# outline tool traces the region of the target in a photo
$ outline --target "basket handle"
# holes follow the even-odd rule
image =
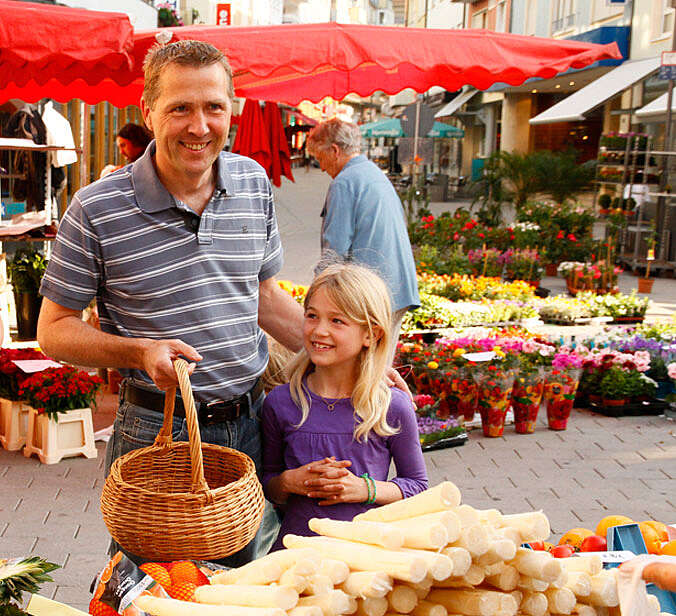
[[[191,465],[191,491],[195,493],[202,492],[209,494],[209,487],[205,480],[204,473],[202,451],[202,446],[196,409],[188,372],[188,363],[184,360],[179,358],[174,361],[174,368],[177,374],[183,402],[188,430]],[[171,388],[165,392],[164,415],[163,425],[154,442],[154,446],[166,446],[172,444],[172,436],[173,418],[176,393],[176,388]]]

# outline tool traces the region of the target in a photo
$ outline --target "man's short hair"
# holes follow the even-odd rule
[[[228,78],[228,88],[227,93],[231,101],[234,97],[234,91],[232,70],[226,57],[221,51],[209,43],[193,40],[182,40],[166,45],[156,44],[148,52],[143,62],[144,80],[143,100],[148,107],[152,109],[160,93],[159,82],[162,71],[167,65],[174,63],[186,66],[203,67],[218,63],[223,67]]]
[[[361,146],[361,136],[359,128],[356,124],[343,121],[337,118],[333,118],[318,125],[309,133],[307,141],[307,149],[310,154],[314,154],[317,150],[329,150],[332,144],[336,144],[344,154],[359,154]]]

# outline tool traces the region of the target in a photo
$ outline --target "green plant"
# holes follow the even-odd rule
[[[500,225],[502,221],[502,213],[503,205],[512,199],[503,185],[504,173],[502,166],[502,152],[495,152],[486,159],[480,179],[472,182],[471,191],[473,198],[471,208],[477,211],[477,217],[482,224],[493,227]]]
[[[41,254],[34,250],[31,249],[27,250],[18,250],[7,266],[8,276],[15,292],[20,293],[32,293],[37,294],[39,289],[41,280],[47,266],[47,261]]]
[[[413,224],[415,219],[419,219],[425,216],[429,215],[429,205],[430,199],[427,191],[424,185],[424,178],[421,174],[416,183],[412,183],[407,189],[398,193],[406,214],[407,223],[410,227]]]
[[[23,592],[36,593],[39,589],[39,584],[43,582],[50,582],[54,580],[47,574],[61,566],[38,557],[21,558],[9,560],[0,558],[0,614],[10,616],[28,614],[16,605],[21,602]]]
[[[600,380],[599,385],[599,391],[604,398],[611,399],[623,399],[632,393],[628,388],[631,384],[631,379],[628,378],[628,372],[618,366],[611,366],[605,373]]]
[[[166,27],[183,26],[184,24],[182,19],[177,14],[174,8],[167,3],[158,5],[158,27]]]
[[[600,209],[610,209],[612,201],[612,197],[608,194],[607,193],[599,196],[598,201],[598,205]]]
[[[552,197],[556,202],[561,203],[576,196],[589,188],[596,172],[596,161],[591,161],[581,164],[577,162],[577,154],[574,149],[564,153],[559,152],[541,151],[534,161],[543,193]]]

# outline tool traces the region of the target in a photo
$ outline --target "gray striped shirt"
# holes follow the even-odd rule
[[[282,254],[270,184],[263,168],[249,158],[223,152],[217,162],[216,191],[200,216],[170,194],[158,179],[152,159],[155,149],[154,141],[139,160],[78,191],[61,221],[53,253],[40,290],[45,297],[66,308],[81,310],[96,296],[102,331],[121,336],[161,339],[178,338],[197,349],[203,357],[191,380],[197,401],[225,400],[249,390],[268,363],[266,339],[257,323],[259,282],[274,276],[282,266]],[[123,369],[123,375],[150,382],[145,372]]]

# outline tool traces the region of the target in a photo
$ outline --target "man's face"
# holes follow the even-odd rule
[[[139,147],[135,145],[129,140],[123,137],[119,136],[116,139],[118,148],[121,153],[128,161],[132,162],[142,155],[145,149]]]
[[[332,178],[336,177],[342,168],[342,165],[339,165],[339,158],[340,150],[337,145],[332,144],[327,148],[317,148],[313,154],[315,158],[318,162],[322,170],[329,174]]]
[[[217,63],[202,67],[193,67],[172,63],[163,68],[159,81],[159,94],[151,110],[142,99],[141,103],[144,119],[149,129],[153,131],[156,142],[156,164],[160,173],[173,177],[177,176],[199,178],[211,173],[212,165],[225,145],[230,125],[232,102],[228,95],[228,77],[223,67]]]

